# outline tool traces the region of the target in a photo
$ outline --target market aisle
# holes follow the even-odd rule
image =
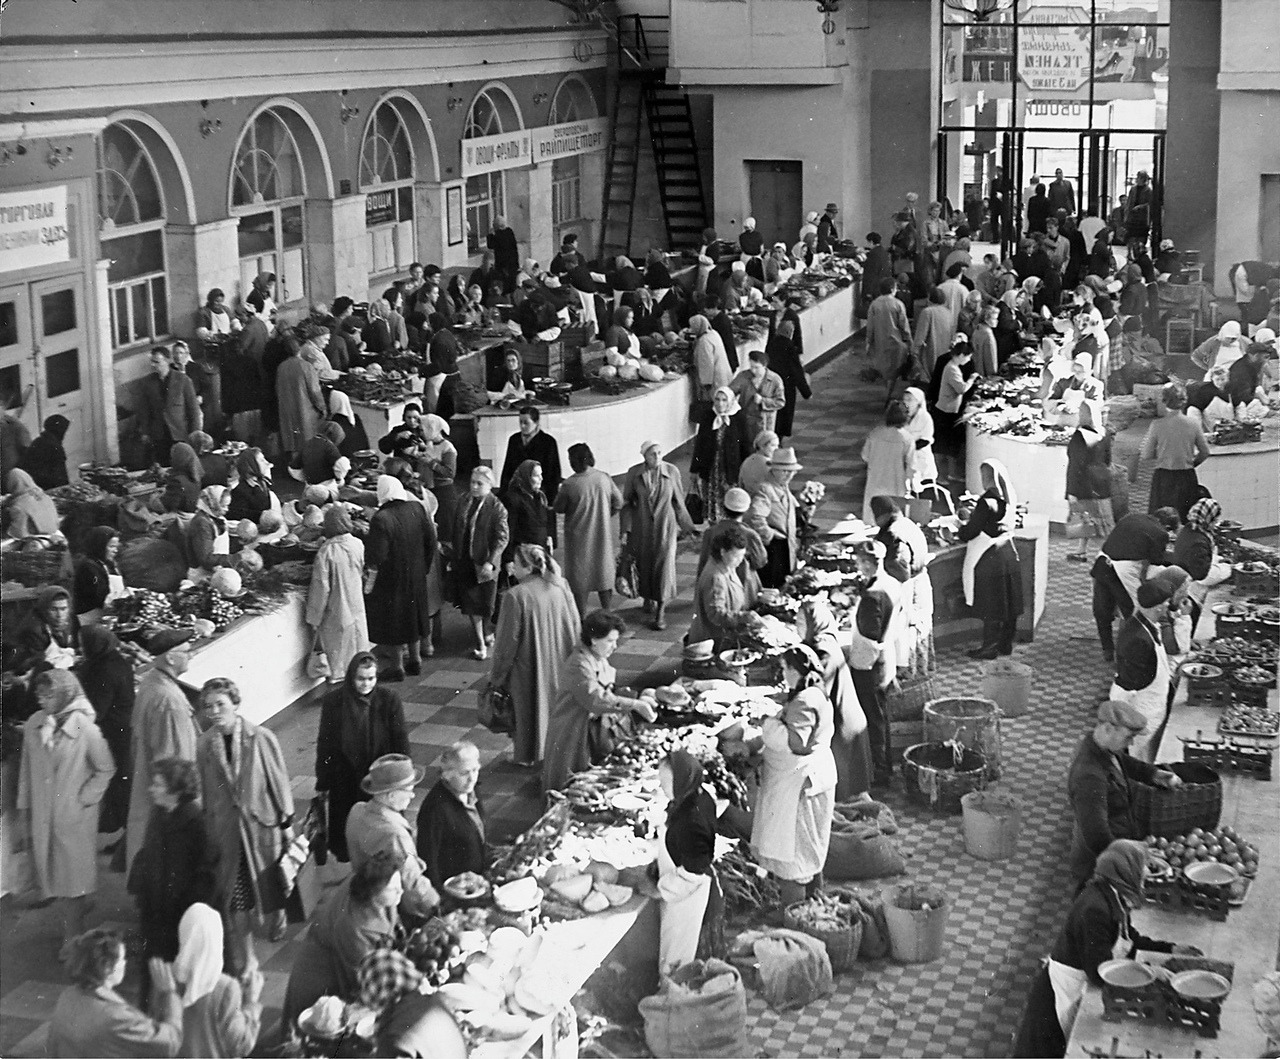
[[[1034,709],[1027,717],[1005,723],[1005,786],[1027,802],[1026,824],[1016,860],[990,866],[964,855],[959,818],[929,819],[906,807],[899,792],[889,798],[899,815],[912,877],[943,885],[954,899],[947,955],[935,965],[867,965],[839,980],[836,994],[797,1013],[780,1017],[752,998],[749,1018],[756,1047],[769,1055],[902,1054],[1004,1055],[1033,968],[1051,939],[1066,906],[1061,858],[1069,830],[1063,794],[1064,771],[1096,701],[1104,694],[1109,678],[1093,639],[1086,569],[1065,562],[1066,540],[1052,540],[1048,608],[1035,644],[1017,648],[1017,656],[1036,667]],[[427,673],[400,686],[410,724],[414,758],[429,769],[421,793],[435,781],[442,749],[462,737],[480,746],[484,767],[481,781],[494,839],[500,842],[528,826],[539,814],[541,799],[537,775],[509,764],[509,741],[474,724],[477,699],[488,665],[463,658],[462,619],[450,613],[444,651],[427,665]],[[862,438],[882,413],[883,389],[858,383],[863,358],[844,354],[817,373],[814,400],[800,403],[794,443],[804,468],[798,482],[820,477],[829,491],[819,518],[829,524],[860,506],[863,470],[856,457]],[[56,961],[55,926],[45,910],[19,912],[8,898],[0,907],[0,1055],[41,1055],[47,1019],[66,980]],[[641,624],[638,605],[622,608],[636,623],[613,659],[623,678],[678,661],[680,639],[689,621],[694,553],[686,546],[681,555],[682,594],[669,610],[670,627],[659,635]],[[269,723],[280,739],[299,800],[312,796],[317,704],[305,701],[288,708]],[[275,1022],[301,929],[293,927],[281,944],[257,942],[266,977],[264,1027]],[[108,873],[104,871],[94,922],[105,920],[128,929],[135,919],[121,876]],[[967,693],[977,690],[979,668],[958,649],[940,653],[939,693]],[[1135,488],[1135,504],[1145,500],[1145,482]]]

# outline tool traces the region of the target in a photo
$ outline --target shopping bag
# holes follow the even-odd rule
[[[332,670],[327,656],[322,647],[318,634],[314,640],[312,648],[306,663],[306,675],[312,679],[329,679],[332,675]]]
[[[509,693],[505,688],[489,685],[481,692],[479,704],[479,722],[495,734],[512,734],[515,730],[513,701]]]
[[[697,492],[691,491],[686,497],[685,502],[686,510],[692,523],[696,525],[704,524],[706,517],[706,505],[702,496]]]
[[[638,574],[636,560],[628,548],[624,547],[619,555],[617,560],[615,582],[615,591],[624,598],[633,599],[639,595]]]

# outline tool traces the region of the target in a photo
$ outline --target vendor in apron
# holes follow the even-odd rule
[[[230,501],[230,492],[225,486],[208,486],[201,490],[195,514],[185,528],[184,549],[188,565],[187,578],[195,583],[205,582],[216,568],[235,565],[230,555],[228,526],[226,516]]]
[[[1191,576],[1189,594],[1193,603],[1192,612],[1193,631],[1212,588],[1226,581],[1231,576],[1231,566],[1219,560],[1215,532],[1222,511],[1220,503],[1206,496],[1196,501],[1189,509],[1185,525],[1179,532],[1173,551],[1173,561]]]
[[[1168,579],[1158,576],[1139,585],[1135,611],[1121,628],[1116,640],[1115,677],[1109,696],[1111,700],[1124,702],[1136,708],[1148,722],[1146,730],[1129,749],[1132,756],[1148,763],[1154,763],[1169,708],[1171,671],[1161,629],[1169,614],[1168,606],[1175,593]]]
[[[76,613],[81,626],[100,623],[104,608],[111,602],[128,594],[123,577],[115,564],[120,545],[119,531],[110,526],[94,526],[84,534],[82,557],[75,566],[73,592]]]
[[[1054,420],[1065,425],[1075,425],[1080,406],[1084,400],[1101,401],[1105,399],[1104,387],[1101,381],[1093,376],[1093,358],[1088,352],[1080,350],[1073,357],[1070,376],[1058,380],[1052,387],[1047,398],[1043,403],[1045,420]]]
[[[892,772],[890,728],[886,710],[887,690],[896,678],[898,664],[897,649],[903,623],[901,600],[905,587],[886,573],[883,565],[887,554],[886,545],[876,540],[860,543],[856,555],[858,571],[864,582],[855,613],[850,642],[846,654],[857,695],[867,719],[876,785],[887,785]]]
[[[1062,1057],[1065,1053],[1084,991],[1089,982],[1099,986],[1098,968],[1109,959],[1132,958],[1137,950],[1198,955],[1200,950],[1144,937],[1131,925],[1130,912],[1145,902],[1144,886],[1148,859],[1144,843],[1122,839],[1112,842],[1098,857],[1094,873],[1075,899],[1050,954],[1032,985],[1011,1054],[1027,1057]]]
[[[1179,521],[1176,511],[1164,507],[1152,514],[1133,512],[1121,518],[1106,539],[1092,568],[1092,609],[1104,659],[1110,662],[1114,657],[1113,620],[1117,609],[1125,619],[1131,614],[1138,585],[1164,567],[1170,558],[1170,534],[1177,530]]]
[[[894,498],[876,495],[869,504],[879,530],[876,539],[886,547],[884,571],[901,585],[900,608],[896,644],[896,665],[913,676],[932,670],[934,661],[932,646],[934,599],[927,568],[931,558],[927,541],[920,527],[904,515]]]
[[[665,974],[697,958],[700,940],[707,937],[708,955],[718,955],[717,928],[723,929],[723,899],[713,865],[717,822],[716,801],[703,785],[704,770],[700,762],[684,749],[674,750],[659,765],[659,782],[669,801],[666,824],[658,852],[658,889],[661,900],[659,968]]]

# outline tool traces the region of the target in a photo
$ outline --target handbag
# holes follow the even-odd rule
[[[318,631],[306,663],[306,675],[312,679],[329,679],[332,675],[332,670],[327,655],[322,648]]]
[[[638,571],[635,557],[628,546],[622,549],[617,560],[615,582],[615,591],[621,596],[628,599],[637,598],[639,594]]]
[[[507,689],[490,684],[480,694],[478,717],[481,724],[496,734],[513,734],[515,729],[514,710],[513,700]]]
[[[702,496],[698,492],[692,491],[686,496],[685,503],[687,513],[693,525],[700,525],[706,520],[706,504]]]
[[[1088,539],[1095,535],[1096,529],[1092,519],[1085,512],[1072,512],[1064,528],[1064,534],[1068,539],[1077,540]]]

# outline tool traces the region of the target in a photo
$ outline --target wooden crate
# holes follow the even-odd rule
[[[563,382],[565,366],[564,347],[558,339],[550,342],[535,341],[522,349],[524,372],[527,379],[536,377],[547,378]]]

